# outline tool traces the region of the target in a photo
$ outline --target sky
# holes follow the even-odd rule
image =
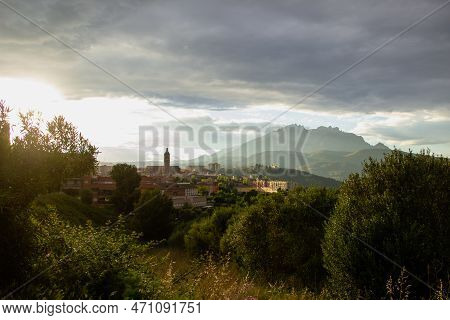
[[[270,0],[130,0],[70,1],[48,0],[2,0],[19,13],[13,11],[0,2],[0,98],[13,108],[12,121],[17,120],[17,113],[29,110],[39,110],[45,120],[61,113],[102,151],[100,161],[134,161],[138,159],[139,128],[158,128],[161,139],[154,144],[156,154],[177,144],[170,139],[164,142],[164,127],[171,133],[178,127],[188,125],[196,128],[215,127],[232,133],[231,143],[244,141],[248,127],[271,129],[290,124],[300,124],[308,128],[331,126],[363,136],[370,144],[381,142],[391,147],[416,150],[429,147],[433,152],[450,156],[450,5],[443,8],[301,104],[295,106],[303,97],[445,2],[441,0],[318,0],[314,1]],[[227,135],[220,134],[211,146],[215,151],[228,144]],[[191,156],[201,154],[204,150],[196,140]],[[31,20],[67,45],[63,45],[27,20]]]

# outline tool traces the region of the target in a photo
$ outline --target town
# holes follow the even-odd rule
[[[171,165],[170,153],[166,147],[163,166],[147,166],[137,169],[141,178],[140,191],[153,190],[159,190],[171,199],[175,208],[180,208],[186,205],[209,208],[215,204],[207,199],[220,190],[220,181],[226,181],[240,194],[252,191],[270,193],[289,190],[297,186],[295,182],[280,180],[274,180],[263,177],[251,175],[239,176],[229,176],[224,174],[219,163],[209,163],[208,166],[193,165],[183,168]],[[108,204],[116,187],[116,183],[110,175],[114,165],[98,165],[95,174],[67,179],[63,185],[63,192],[70,194],[79,194],[81,190],[91,190],[93,197],[93,204]]]

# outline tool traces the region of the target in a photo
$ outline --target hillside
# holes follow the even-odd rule
[[[41,207],[47,207],[49,206],[55,208],[58,214],[66,221],[72,224],[84,224],[89,220],[98,225],[106,223],[109,220],[113,220],[115,217],[115,213],[110,209],[91,206],[83,203],[78,199],[63,193],[50,193],[52,194],[40,195],[33,201],[32,206]]]
[[[226,168],[243,168],[260,164],[268,167],[276,163],[276,167],[306,171],[312,174],[339,180],[343,180],[351,173],[359,172],[362,168],[362,163],[370,157],[377,159],[382,158],[390,149],[380,143],[373,146],[368,143],[360,136],[346,132],[334,127],[321,127],[309,130],[297,125],[292,125],[273,131],[261,137],[246,142],[239,146],[222,150],[210,156],[205,156],[189,161],[189,164],[205,164],[216,161]]]
[[[244,170],[236,169],[223,171],[227,174],[238,176],[245,174],[246,175],[250,174],[255,177],[266,178],[273,180],[277,180],[277,179],[295,182],[296,183],[301,186],[308,187],[308,186],[329,187],[338,187],[340,184],[340,182],[334,179],[324,177],[293,169],[273,168],[263,168],[256,172],[250,169]]]

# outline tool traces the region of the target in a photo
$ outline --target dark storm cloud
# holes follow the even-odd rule
[[[255,104],[278,103],[293,104],[305,94],[351,64],[443,2],[435,0],[359,1],[354,0],[284,1],[221,1],[217,0],[125,1],[10,1],[11,5],[145,94],[172,100],[177,105],[195,108],[232,108]],[[326,111],[412,111],[422,109],[448,108],[450,97],[450,5],[423,23],[318,94],[308,104]],[[74,98],[103,95],[130,95],[130,91],[97,70],[2,6],[0,13],[0,66],[2,76],[31,75],[45,79],[62,88],[66,95]]]

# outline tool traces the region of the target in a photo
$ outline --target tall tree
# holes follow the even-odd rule
[[[139,198],[140,193],[138,188],[140,184],[141,178],[137,171],[137,169],[135,166],[127,164],[118,164],[112,167],[111,176],[116,183],[116,190],[114,191],[112,199],[118,211],[124,213],[128,213],[132,211],[136,202]]]
[[[43,122],[37,114],[33,112],[19,114],[21,122],[20,135],[15,138],[11,146],[11,158],[8,175],[11,188],[15,193],[18,202],[26,205],[39,193],[59,191],[65,178],[78,177],[93,172],[97,164],[96,158],[98,151],[91,143],[78,132],[75,126],[68,122],[62,117],[56,117],[45,125],[46,130],[43,129]]]
[[[361,242],[367,243],[429,284],[435,285],[441,280],[446,282],[450,273],[450,213],[449,209],[450,189],[450,164],[448,158],[434,156],[426,152],[417,154],[394,151],[380,161],[370,161],[365,164],[362,174],[356,174],[349,177],[341,187],[337,207],[326,227],[325,239],[323,245],[325,266],[329,273],[333,290],[340,298],[355,298],[362,295],[368,298],[383,298],[386,294],[386,283],[390,277],[397,279],[402,270]],[[410,277],[411,297],[429,298],[430,289],[422,283]]]
[[[138,203],[138,207],[135,214],[131,220],[131,227],[138,232],[142,232],[145,240],[160,240],[168,238],[172,229],[172,223],[174,212],[172,200],[161,192],[160,190],[150,190],[142,193]]]
[[[62,117],[58,117],[47,123],[46,130],[42,129],[43,121],[32,112],[20,115],[21,122],[19,135],[10,144],[10,125],[8,119],[9,109],[4,102],[0,102],[0,262],[0,293],[4,293],[16,284],[26,278],[31,265],[31,259],[35,251],[33,247],[34,230],[28,212],[28,207],[31,201],[38,195],[45,192],[59,190],[64,178],[78,176],[91,172],[96,166],[97,149],[81,136],[74,126],[69,123]]]

